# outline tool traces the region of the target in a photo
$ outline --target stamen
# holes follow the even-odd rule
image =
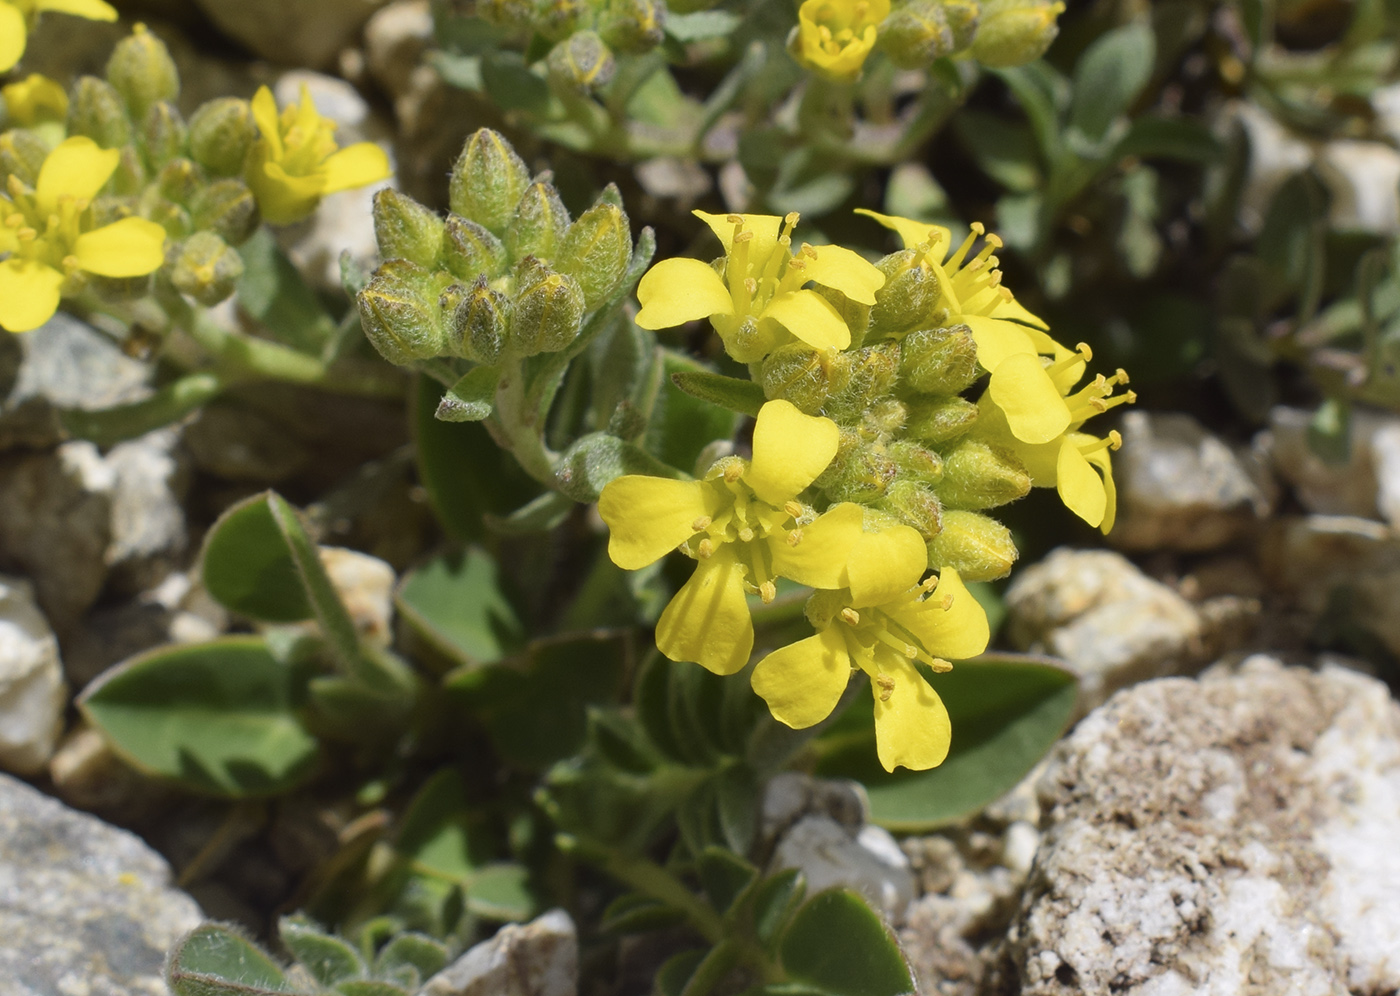
[[[915,646],[897,638],[886,630],[876,630],[876,639],[880,642],[893,649],[902,656],[910,660],[916,660],[919,652]]]
[[[846,607],[840,611],[840,616],[844,622],[851,626],[857,626],[860,622],[860,617],[858,612],[854,608]]]
[[[734,483],[740,480],[744,473],[744,465],[740,462],[736,461],[725,467],[723,474],[724,480],[728,483]]]
[[[739,540],[746,543],[752,542],[755,536],[754,531],[748,526],[746,525],[739,529],[737,536]]]
[[[895,687],[895,683],[894,679],[882,673],[875,676],[875,683],[880,688],[879,695],[880,701],[888,701],[892,694]]]
[[[817,249],[808,243],[804,242],[801,246],[799,251],[801,255],[803,255],[815,260],[819,258]]]
[[[713,521],[710,516],[702,515],[694,520],[692,524],[692,530],[696,532],[700,532],[709,528]]]
[[[697,555],[700,560],[707,560],[714,554],[714,544],[710,538],[706,537],[699,542],[697,549]]]
[[[786,541],[788,545],[795,548],[801,543],[803,537],[803,533],[801,529],[793,529],[788,535]]]
[[[931,669],[936,673],[945,673],[953,670],[953,665],[949,662],[940,658],[932,658],[929,662]]]
[[[776,588],[775,584],[771,579],[758,586],[758,591],[762,601],[765,605],[773,602],[776,596]]]
[[[785,238],[790,241],[791,234],[800,218],[800,214],[794,211],[787,214],[784,218],[782,231],[780,235],[780,240]],[[829,30],[827,33],[829,38]]]
[[[792,518],[797,519],[801,517],[804,510],[800,503],[794,500],[789,500],[783,504],[783,510]]]

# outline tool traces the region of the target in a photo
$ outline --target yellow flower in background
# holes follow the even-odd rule
[[[890,0],[805,0],[799,9],[799,23],[789,41],[789,47],[797,60],[806,68],[838,81],[853,81],[860,75],[864,62],[875,46],[879,26],[890,13]]]
[[[952,667],[945,658],[962,659],[982,653],[990,637],[986,613],[963,585],[956,570],[944,567],[939,578],[919,581],[926,568],[926,552],[919,534],[908,526],[898,526],[877,534],[867,534],[851,555],[847,590],[817,591],[809,601],[806,612],[817,634],[767,655],[755,667],[751,683],[778,720],[795,729],[810,727],[829,716],[840,700],[855,667],[867,673],[873,686],[878,758],[887,772],[901,766],[920,771],[943,763],[951,742],[951,724],[944,704],[916,666],[917,661],[940,673]]]
[[[245,178],[255,196],[264,219],[273,224],[291,224],[310,215],[326,195],[380,181],[392,175],[386,151],[373,143],[363,142],[339,149],[333,135],[336,124],[317,113],[306,87],[302,87],[300,104],[281,109],[280,116],[270,89],[261,86],[251,102],[252,112],[261,134],[245,170]]]
[[[784,577],[812,587],[837,588],[848,585],[847,564],[850,552],[863,535],[864,510],[856,504],[840,504],[819,516],[796,500],[836,456],[840,432],[832,420],[805,415],[784,400],[763,405],[753,432],[753,460],[721,459],[702,481],[681,481],[637,475],[621,476],[604,487],[597,507],[610,530],[609,555],[617,565],[629,571],[645,567],[677,548],[698,561],[695,572],[664,610],[657,624],[656,645],[671,660],[696,662],[719,674],[732,674],[748,663],[754,633],[745,595],[756,592],[766,603],[775,597],[775,578]]]
[[[33,27],[40,13],[46,11],[70,14],[92,20],[115,21],[118,16],[117,11],[102,0],[0,0],[0,72],[8,71],[18,62],[26,49],[28,33]]]
[[[817,349],[844,349],[850,345],[850,330],[834,306],[817,291],[803,288],[809,282],[834,289],[854,301],[871,306],[885,278],[876,267],[849,249],[831,245],[814,247],[804,243],[796,254],[791,251],[791,233],[799,215],[717,215],[694,211],[724,243],[725,258],[712,265],[692,258],[669,258],[654,265],[639,283],[637,294],[642,307],[635,319],[640,328],[657,330],[708,317],[732,358],[745,363],[756,362],[793,337]]]
[[[32,74],[24,79],[8,84],[0,89],[11,124],[26,128],[64,122],[68,111],[68,100],[66,92],[58,83],[40,74]]]
[[[90,203],[116,169],[121,155],[117,150],[104,150],[87,137],[72,137],[59,144],[42,163],[33,191],[12,174],[8,179],[6,194],[0,195],[0,253],[8,257],[0,262],[0,326],[11,332],[27,331],[45,323],[56,312],[65,284],[82,272],[111,277],[139,277],[158,269],[164,261],[165,231],[160,225],[140,217],[128,217],[94,229]]]

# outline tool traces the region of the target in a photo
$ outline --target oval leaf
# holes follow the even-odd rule
[[[812,986],[816,990],[840,996],[903,996],[914,991],[911,975],[896,942],[880,919],[857,894],[845,889],[834,889],[817,894],[800,908],[782,938],[780,950],[784,970],[792,981]]]
[[[269,491],[232,505],[215,523],[207,535],[202,555],[202,574],[205,587],[216,600],[231,610],[255,619],[272,622],[294,622],[311,618],[313,612],[291,551],[269,503]]]
[[[179,996],[210,996],[221,993],[256,996],[286,992],[282,971],[266,952],[231,928],[219,924],[207,923],[196,928],[177,943],[167,963],[166,980],[171,990]]]
[[[461,664],[492,664],[519,649],[525,644],[523,628],[510,603],[500,591],[497,565],[489,555],[476,547],[465,551],[441,555],[414,569],[405,576],[396,594],[396,607],[406,621],[439,650]]]

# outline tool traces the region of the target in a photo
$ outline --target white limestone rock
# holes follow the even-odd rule
[[[432,977],[420,991],[419,996],[576,996],[578,983],[578,944],[575,926],[566,912],[557,908],[526,924],[508,924],[489,940],[474,946],[449,966]]]
[[[32,585],[21,579],[0,575],[0,768],[22,775],[33,775],[42,769],[54,751],[68,700],[57,639],[34,601]]]
[[[915,893],[915,882],[908,860],[888,832],[874,825],[865,825],[855,832],[826,815],[810,814],[798,819],[780,839],[774,850],[769,869],[770,874],[789,868],[800,869],[806,878],[809,894],[837,886],[849,888],[863,895],[875,910],[891,923],[899,923]]]

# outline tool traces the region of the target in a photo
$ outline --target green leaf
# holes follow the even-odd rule
[[[278,247],[275,238],[266,226],[262,226],[237,249],[244,263],[244,272],[237,285],[237,303],[242,310],[270,331],[277,340],[303,352],[318,356],[335,331],[336,324],[299,272]]]
[[[698,397],[679,382],[686,378],[716,378],[727,381],[732,380],[710,372],[695,360],[670,350],[662,349],[661,356],[664,379],[645,439],[647,449],[667,464],[688,471],[696,469],[696,462],[706,447],[717,440],[730,440],[736,432],[739,419],[731,406],[714,403],[714,399]],[[763,394],[761,386],[743,381],[735,381],[757,389],[748,391],[750,403],[757,396],[761,408]]]
[[[672,926],[684,920],[683,914],[668,905],[641,893],[627,893],[610,903],[604,912],[599,927],[600,932],[616,935],[647,932]]]
[[[171,990],[179,996],[223,996],[228,993],[249,996],[289,993],[282,970],[265,951],[230,927],[213,923],[204,923],[177,942],[166,965],[166,980]]]
[[[1349,460],[1352,448],[1351,429],[1351,406],[1341,399],[1329,398],[1322,403],[1309,421],[1306,437],[1310,451],[1326,462],[1336,466],[1345,465]]]
[[[410,996],[407,990],[401,986],[389,982],[378,980],[348,980],[336,986],[335,991],[343,996]]]
[[[711,846],[704,849],[699,858],[698,873],[702,888],[711,905],[722,915],[728,912],[742,894],[758,877],[758,869],[732,852],[724,848]]]
[[[85,717],[104,734],[117,752],[141,771],[176,781],[195,790],[231,797],[269,795],[287,791],[308,777],[317,757],[317,741],[302,727],[295,709],[299,685],[292,671],[273,658],[260,638],[230,637],[202,644],[160,648],[129,660],[101,676],[84,691],[77,702]]]
[[[539,899],[530,884],[530,872],[525,866],[512,862],[493,862],[481,868],[471,876],[466,886],[466,902],[468,911],[478,917],[503,922],[522,922],[530,919],[539,909]]]
[[[954,127],[960,141],[967,147],[978,164],[989,176],[1013,192],[1024,193],[1038,189],[1042,182],[1038,144],[1029,126],[1019,121],[1009,121],[998,115],[972,110],[964,110],[953,118]]]
[[[885,773],[876,760],[872,701],[867,690],[816,743],[822,756],[817,773],[830,777],[853,777],[866,784],[874,822],[893,829],[918,833],[956,821],[981,809],[1016,785],[1058,739],[1070,719],[1076,695],[1075,677],[1048,660],[1016,655],[998,655],[959,663],[951,672],[932,676],[931,685],[944,701],[952,722],[952,747],[942,766],[922,772]]]
[[[460,883],[466,881],[477,868],[489,858],[489,841],[481,831],[472,827],[472,816],[459,775],[452,768],[442,768],[423,785],[405,813],[395,847],[412,865],[415,871]]]
[[[354,949],[343,941],[326,933],[313,922],[304,917],[284,917],[279,921],[278,936],[281,942],[298,962],[307,969],[316,981],[323,986],[333,986],[345,980],[360,978],[365,974],[363,965]]]
[[[742,18],[734,13],[722,10],[703,10],[685,14],[669,13],[665,22],[665,33],[682,43],[689,43],[728,35],[742,22]]]
[[[481,421],[492,414],[500,372],[499,368],[478,366],[459,379],[443,396],[435,412],[435,418],[447,422],[468,422]]]
[[[682,476],[678,470],[660,461],[638,446],[603,432],[595,432],[584,436],[575,442],[558,461],[555,480],[560,491],[577,502],[585,503],[596,502],[605,485],[620,475],[635,474],[673,478]]]
[[[482,53],[480,67],[483,86],[500,111],[523,111],[538,116],[547,115],[552,102],[547,82],[528,68],[520,54],[507,50],[496,50]]]
[[[1070,127],[1092,142],[1101,140],[1115,120],[1129,110],[1151,78],[1154,63],[1155,40],[1150,27],[1141,23],[1132,23],[1105,33],[1086,50],[1076,64],[1069,118]]]
[[[410,932],[396,935],[379,953],[375,962],[375,969],[378,974],[389,974],[403,966],[410,966],[416,971],[419,979],[425,981],[446,966],[449,960],[449,952],[445,945],[424,934]]]
[[[461,665],[492,664],[519,650],[525,643],[523,627],[510,603],[501,592],[497,564],[485,551],[475,547],[462,551],[440,555],[405,574],[394,599],[399,613],[421,635]]]
[[[1115,158],[1134,156],[1143,159],[1159,158],[1199,164],[1213,164],[1224,160],[1225,150],[1221,143],[1204,123],[1190,118],[1168,118],[1146,116],[1135,119],[1115,151]]]
[[[693,397],[736,413],[756,417],[762,406],[767,400],[761,385],[753,381],[739,379],[699,369],[679,370],[671,374],[671,381],[680,391]]]
[[[791,980],[837,996],[903,996],[914,991],[912,977],[896,942],[879,918],[856,893],[844,889],[834,889],[817,894],[796,913],[782,939],[780,947],[783,968]]]
[[[752,894],[749,902],[753,912],[753,923],[755,935],[762,944],[771,948],[804,896],[806,888],[802,873],[796,869],[787,869],[761,881]]]
[[[695,949],[677,954],[668,959],[658,971],[655,980],[656,990],[663,996],[681,996],[688,983],[708,953],[707,949]]]
[[[265,492],[233,505],[214,523],[206,537],[201,557],[203,582],[210,595],[229,609],[255,619],[272,622],[295,622],[310,618],[313,613],[294,560],[267,499],[270,493]]]

